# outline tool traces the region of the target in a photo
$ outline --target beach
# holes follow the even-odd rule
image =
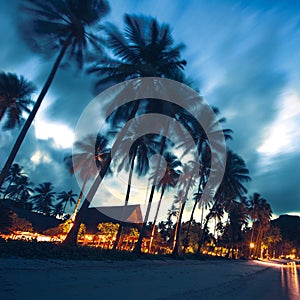
[[[0,279],[1,284],[0,299],[4,300],[17,299],[74,299],[78,298],[87,299],[91,298],[96,299],[221,299],[299,299],[299,270],[293,275],[289,268],[281,266],[275,266],[252,261],[207,261],[185,260],[148,260],[126,261],[73,261],[12,258],[2,259],[0,261]]]

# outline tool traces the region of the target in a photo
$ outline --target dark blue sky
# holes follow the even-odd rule
[[[175,1],[168,0],[148,1],[113,0],[111,4],[111,13],[106,19],[122,27],[124,13],[143,14],[157,17],[159,21],[168,23],[173,29],[173,34],[177,43],[183,43],[187,46],[182,54],[188,63],[186,70],[188,75],[192,78],[209,104],[216,105],[227,120],[226,127],[234,130],[234,140],[228,145],[244,158],[250,170],[252,181],[248,186],[249,193],[258,192],[271,203],[275,215],[286,213],[300,214],[300,71],[299,67],[300,55],[300,4],[296,1]],[[93,82],[90,77],[69,67],[60,70],[20,154],[17,159],[26,169],[35,183],[43,181],[53,181],[58,191],[75,185],[75,180],[69,175],[62,162],[65,154],[71,151],[72,133],[82,111],[92,98],[91,87]],[[0,70],[18,73],[35,82],[39,88],[46,78],[54,59],[46,59],[31,52],[19,35],[16,27],[17,9],[17,1],[0,0],[0,40],[1,44],[0,63]],[[2,163],[14,140],[16,132],[0,132],[0,163]]]

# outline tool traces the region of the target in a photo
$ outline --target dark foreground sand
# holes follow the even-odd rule
[[[20,299],[25,300],[41,299],[45,300],[74,299],[240,299],[244,300],[249,299],[253,300],[266,299],[274,300],[291,299],[300,299],[298,270],[280,266],[275,266],[253,262],[227,261],[150,261],[140,260],[132,262],[125,262],[64,261],[58,260],[29,260],[18,258],[0,259],[0,300]]]

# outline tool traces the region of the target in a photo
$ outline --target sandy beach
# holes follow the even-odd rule
[[[108,261],[104,262],[94,261],[31,260],[18,258],[11,258],[7,259],[0,259],[0,280],[1,284],[0,299],[4,300],[17,299],[74,299],[78,298],[85,299],[93,298],[102,299],[231,299],[300,299],[298,272],[294,277],[288,268],[263,264],[255,262],[231,261],[196,261],[192,260],[178,261],[169,260],[161,261],[140,260],[131,262],[125,261]]]

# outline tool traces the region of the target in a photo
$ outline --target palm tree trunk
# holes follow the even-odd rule
[[[98,188],[106,174],[109,169],[112,158],[112,154],[118,149],[123,137],[119,135],[116,140],[104,164],[99,173],[95,179],[81,207],[78,212],[76,217],[74,220],[74,224],[63,243],[65,245],[76,245],[77,239],[77,235],[80,227],[81,221],[86,216],[88,209],[89,203],[93,198]],[[132,111],[128,119],[133,119],[137,112],[139,107],[140,101],[136,101]],[[124,130],[126,131],[130,125],[130,121],[125,124]]]
[[[0,175],[0,189],[4,180],[7,175],[12,164],[20,148],[29,129],[43,100],[50,87],[53,80],[63,58],[65,54],[67,49],[71,42],[72,36],[70,35],[64,43],[62,48],[56,60],[47,80],[42,90],[39,95],[37,100],[22,129],[16,141],[4,166]]]
[[[88,180],[88,175],[87,175],[82,186],[79,196],[77,200],[76,205],[74,209],[73,213],[70,219],[74,222],[77,212],[78,209],[82,199],[84,190]]]
[[[172,246],[172,252],[174,248],[176,243],[176,239],[178,228],[178,222],[180,214],[182,207],[183,202],[182,199],[184,198],[180,198],[180,204],[177,217],[176,223],[174,231]]]
[[[184,245],[183,253],[185,253],[187,245],[188,245],[188,237],[190,229],[190,228],[193,218],[197,203],[198,203],[197,199],[196,199],[192,210],[190,219],[189,221],[186,235]],[[197,195],[199,195],[201,187],[202,181],[202,177],[200,177],[199,184],[198,183],[198,188]]]
[[[191,216],[189,221],[186,235],[184,245],[183,253],[185,253],[187,245],[188,245],[188,238],[191,224],[193,220],[194,213],[197,205],[197,201],[196,200],[193,206],[192,213],[191,211]]]
[[[188,199],[188,195],[192,182],[192,175],[187,185],[185,194],[183,199],[183,203],[181,207],[181,210],[179,214],[179,219],[178,221],[176,234],[175,239],[175,245],[173,250],[172,255],[177,256],[178,256],[179,252],[179,238],[181,227],[181,222],[184,209],[186,202]]]
[[[176,233],[174,239],[175,245],[172,252],[172,256],[178,256],[179,254],[179,239],[181,227],[182,218],[184,210],[186,204],[186,200],[183,201],[179,214],[178,223],[177,221],[176,227],[177,227],[175,231]]]
[[[125,201],[125,205],[126,207],[129,201],[129,199],[131,188],[132,179],[134,167],[135,161],[137,150],[137,149],[136,147],[132,158],[131,166],[129,174],[127,190]]]
[[[217,202],[215,202],[215,203],[210,211],[206,217],[206,218],[202,231],[201,237],[198,243],[198,247],[197,254],[200,254],[201,248],[205,240],[207,235],[208,223],[212,215],[212,212],[215,207]]]
[[[155,226],[157,221],[158,213],[159,212],[162,200],[165,190],[165,186],[163,186],[162,189],[161,195],[159,201],[156,212],[152,227],[150,240],[149,247],[149,253],[151,253],[151,249],[154,237],[155,230]]]
[[[137,149],[136,147],[131,162],[131,167],[129,173],[128,183],[126,196],[125,199],[125,207],[128,205],[130,193],[131,187],[132,178],[133,174],[135,160]],[[116,237],[116,239],[114,243],[113,248],[115,250],[118,248],[120,240],[122,234],[123,226],[124,225],[120,224]],[[124,210],[124,208],[122,212],[121,220],[123,220]]]

